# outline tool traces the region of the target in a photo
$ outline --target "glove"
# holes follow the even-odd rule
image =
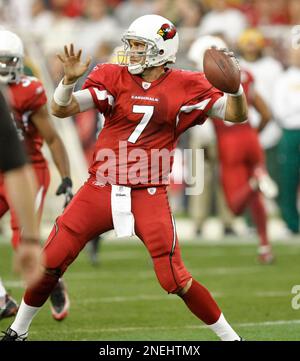
[[[62,194],[66,195],[65,196],[65,198],[64,209],[69,204],[73,197],[72,186],[72,180],[68,177],[64,177],[56,192],[57,197],[58,196]]]

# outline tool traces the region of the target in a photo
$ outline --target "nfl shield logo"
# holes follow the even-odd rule
[[[146,82],[142,82],[142,87],[146,90],[150,88],[151,84],[151,83]]]
[[[152,195],[154,195],[156,192],[156,188],[154,187],[150,188],[147,189],[149,194]]]

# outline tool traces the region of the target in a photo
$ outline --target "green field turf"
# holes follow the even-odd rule
[[[153,272],[151,261],[142,245],[133,243],[110,243],[106,241],[102,247],[102,263],[97,269],[88,264],[86,251],[82,253],[65,275],[71,299],[71,310],[69,318],[60,323],[52,320],[48,304],[45,305],[32,324],[30,336],[30,340],[216,340],[215,335],[209,330],[188,311],[181,299],[173,295],[167,295],[160,287]],[[182,244],[182,254],[186,265],[195,277],[213,292],[226,317],[232,324],[239,334],[248,340],[300,340],[300,310],[294,310],[291,305],[293,296],[291,290],[294,285],[300,285],[300,240],[295,240],[295,244],[275,245],[277,260],[276,264],[269,266],[261,266],[256,261],[256,246],[251,244],[245,245],[202,245],[194,242]],[[12,295],[19,301],[23,291],[17,277],[11,273],[11,249],[9,245],[0,242],[0,273]],[[0,321],[0,329],[4,330],[10,323],[8,319]]]

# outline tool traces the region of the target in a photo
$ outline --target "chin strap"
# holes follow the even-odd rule
[[[8,74],[6,75],[0,75],[0,83],[4,84],[8,84],[8,83],[12,82],[13,78],[12,74]]]
[[[131,74],[135,75],[140,74],[145,70],[146,66],[144,66],[140,64],[131,64],[133,65],[128,65],[128,69]]]

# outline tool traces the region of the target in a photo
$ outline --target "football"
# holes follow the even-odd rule
[[[215,87],[224,92],[229,93],[235,93],[238,91],[240,84],[240,70],[238,66],[230,56],[219,50],[215,48],[212,48],[205,51],[203,62],[203,67],[205,75],[208,81]]]

